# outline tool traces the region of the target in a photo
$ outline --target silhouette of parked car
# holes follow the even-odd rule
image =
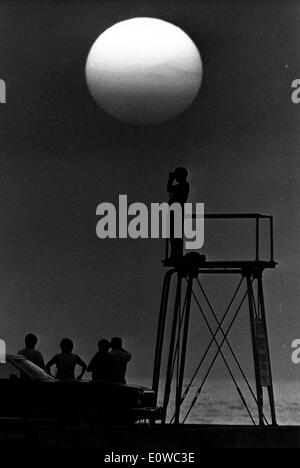
[[[83,424],[132,424],[142,420],[153,421],[160,418],[160,410],[155,407],[155,396],[152,390],[143,387],[104,381],[92,382],[87,380],[64,382],[59,381],[21,355],[6,355],[6,363],[0,363],[0,417],[11,417],[53,419],[68,423]]]

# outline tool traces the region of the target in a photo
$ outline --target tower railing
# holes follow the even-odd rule
[[[274,255],[274,227],[273,216],[264,214],[254,213],[204,213],[204,220],[255,220],[255,225],[251,227],[255,233],[254,258],[248,259],[248,261],[262,261],[266,264],[269,264],[270,267],[275,266]],[[261,256],[261,246],[262,224],[266,220],[268,232],[267,234],[268,242],[268,251],[264,259]],[[163,264],[168,257],[170,240],[166,239],[165,259],[163,260]],[[246,260],[234,259],[228,262],[228,267],[234,263],[238,265]],[[191,218],[196,219],[197,215],[193,214]],[[219,261],[220,263],[224,263],[224,261]],[[200,250],[206,250],[204,248]],[[249,235],[252,239],[253,237]]]

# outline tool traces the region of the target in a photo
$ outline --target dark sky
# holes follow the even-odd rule
[[[86,359],[90,357],[99,338],[120,335],[134,356],[128,376],[151,376],[163,268],[160,262],[163,255],[163,242],[158,240],[99,240],[96,236],[96,206],[103,201],[117,202],[119,194],[127,194],[130,202],[137,201],[147,203],[166,200],[166,180],[169,171],[178,165],[184,165],[189,169],[192,188],[190,201],[204,202],[206,212],[260,212],[275,215],[277,270],[265,273],[265,291],[275,378],[296,378],[300,369],[291,362],[291,340],[300,337],[299,250],[299,146],[300,106],[292,104],[290,86],[293,79],[300,78],[300,9],[296,2],[210,1],[188,0],[114,1],[75,2],[49,1],[2,1],[0,5],[0,77],[7,83],[7,104],[0,107],[1,142],[0,167],[0,336],[7,341],[9,350],[13,352],[22,347],[24,334],[33,330],[40,338],[40,347],[48,359],[54,353],[61,338],[68,335],[76,341],[76,351]],[[156,17],[178,25],[196,42],[203,60],[204,80],[199,95],[191,107],[174,121],[150,127],[138,127],[119,122],[100,110],[89,95],[84,78],[84,65],[90,47],[99,34],[116,22],[138,16]],[[248,317],[246,309],[232,335],[235,347],[242,355],[242,361],[248,362]],[[207,288],[213,293],[212,301],[223,309],[233,283],[217,279],[211,287],[205,279]],[[204,326],[199,321],[199,330],[192,326],[190,361],[192,368],[199,354],[199,345],[209,339]],[[237,248],[240,234],[224,234],[222,254],[230,257],[231,249],[242,255],[244,247]],[[217,253],[208,236],[202,252],[211,258]]]

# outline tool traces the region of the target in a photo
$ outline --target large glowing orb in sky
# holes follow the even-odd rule
[[[186,109],[196,97],[201,85],[203,70],[200,54],[195,44],[185,32],[173,24],[154,18],[132,18],[118,23],[107,29],[96,39],[89,52],[86,63],[86,79],[89,90],[96,103],[109,114],[125,122],[142,125],[160,123],[175,117]]]

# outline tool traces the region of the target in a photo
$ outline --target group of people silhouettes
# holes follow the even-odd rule
[[[22,355],[51,375],[51,370],[54,365],[56,368],[55,378],[64,381],[70,381],[76,378],[80,380],[84,375],[86,371],[91,372],[93,381],[97,381],[102,380],[121,383],[126,383],[125,377],[127,365],[131,358],[131,354],[123,349],[122,339],[118,337],[114,337],[110,342],[106,339],[101,339],[98,343],[98,351],[94,356],[88,365],[76,354],[73,353],[74,344],[72,340],[68,338],[62,339],[60,343],[61,352],[55,355],[46,365],[42,353],[36,347],[38,340],[36,336],[30,333],[25,338],[25,348],[19,351],[18,354]],[[77,365],[81,370],[80,374],[75,378],[75,372]]]

